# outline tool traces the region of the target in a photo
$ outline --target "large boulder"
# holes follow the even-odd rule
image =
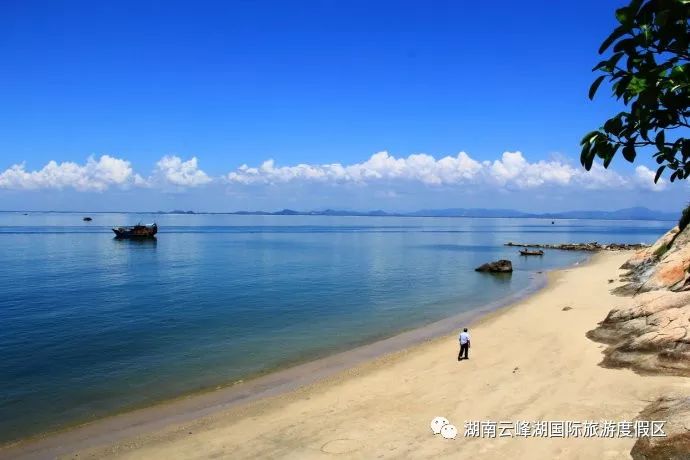
[[[640,437],[632,448],[631,455],[634,460],[687,460],[690,456],[690,398],[677,396],[675,397],[664,397],[654,402],[644,409],[637,419],[648,421],[664,421],[663,431],[665,436],[649,437]]]
[[[475,271],[481,272],[500,273],[511,273],[513,270],[512,265],[512,261],[503,259],[497,261],[486,263],[475,269]]]
[[[649,278],[645,280],[642,286],[643,290],[665,289],[678,290],[685,289],[689,274],[688,270],[690,267],[690,244],[682,245],[675,241],[673,247],[666,252],[656,265],[656,268],[649,274]]]
[[[631,269],[622,279],[628,283],[617,288],[614,293],[622,295],[634,295],[641,292],[666,289],[675,291],[686,290],[690,288],[690,226],[678,233],[678,226],[672,229],[664,235],[651,247],[637,252],[620,268]]]
[[[587,334],[589,338],[610,345],[605,351],[603,365],[610,367],[627,367],[644,374],[655,373],[690,376],[690,292],[676,292],[665,290],[656,290],[643,293],[635,296],[635,302],[632,307],[611,310],[605,320],[600,323],[598,327]]]
[[[660,238],[651,246],[638,251],[627,261],[620,267],[623,269],[633,269],[643,265],[653,263],[660,253],[666,252],[668,246],[673,240],[676,235],[679,231],[679,227],[677,226],[670,230]]]

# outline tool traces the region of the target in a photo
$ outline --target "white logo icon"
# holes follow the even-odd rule
[[[443,438],[448,439],[454,439],[457,435],[458,431],[456,427],[455,426],[451,424],[446,424],[448,425],[444,425],[441,429],[441,434]]]
[[[442,417],[436,417],[431,421],[430,425],[431,429],[434,434],[438,434],[441,433],[442,428],[450,423],[446,418]]]

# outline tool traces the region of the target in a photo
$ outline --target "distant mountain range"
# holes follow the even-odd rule
[[[678,219],[680,213],[674,213],[654,211],[644,207],[634,207],[611,211],[576,211],[549,213],[530,213],[507,209],[463,208],[435,209],[427,209],[410,212],[395,213],[378,210],[360,212],[356,211],[330,209],[315,211],[300,211],[288,209],[273,212],[263,211],[239,211],[219,214],[248,215],[268,215],[331,216],[414,217],[464,217],[487,218],[535,218],[558,219],[591,219],[614,220],[653,220],[674,221]],[[196,214],[192,211],[186,211],[177,210],[170,212],[158,212],[162,214]]]

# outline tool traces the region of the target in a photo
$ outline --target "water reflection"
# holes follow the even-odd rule
[[[510,284],[512,279],[512,273],[487,273],[481,275],[496,285],[503,285]]]
[[[143,247],[157,247],[157,237],[147,238],[121,238],[113,237],[112,240],[119,244],[124,245],[129,245]]]

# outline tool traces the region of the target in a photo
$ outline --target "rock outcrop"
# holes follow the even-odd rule
[[[635,301],[631,307],[612,310],[599,326],[587,334],[591,339],[608,344],[603,364],[610,367],[627,367],[642,373],[658,373],[690,376],[690,255],[690,227],[680,232],[677,227],[665,234],[653,245],[634,254],[621,268],[630,269],[621,278],[628,283],[612,291],[620,295],[632,295]]]
[[[639,373],[690,376],[690,226],[681,231],[676,227],[665,234],[652,246],[636,252],[621,268],[629,270],[620,278],[627,284],[613,290],[618,295],[633,295],[633,306],[612,310],[597,328],[587,333],[588,338],[608,344],[604,354],[603,366],[629,368]],[[638,439],[630,453],[635,460],[679,459],[690,459],[690,395],[675,397],[665,397],[651,404],[638,416],[640,420],[665,420],[665,437],[643,437]]]
[[[618,288],[613,292],[623,295],[632,295],[643,292],[658,290],[682,291],[690,289],[690,226],[681,232],[675,227],[664,235],[651,247],[639,251],[620,268],[629,269],[622,279],[628,283]]]
[[[637,440],[630,454],[634,460],[687,460],[690,456],[690,398],[684,397],[664,397],[652,403],[638,416],[638,420],[647,420],[666,421],[663,427],[664,437],[642,437]]]
[[[486,263],[475,269],[475,271],[481,272],[500,273],[510,273],[513,271],[512,264],[511,260],[498,260],[498,261]]]
[[[652,245],[638,251],[620,268],[627,269],[634,269],[640,266],[653,263],[657,256],[666,251],[668,246],[679,232],[679,228],[676,226],[670,230],[660,238]]]
[[[649,248],[649,246],[644,244],[627,244],[621,243],[601,244],[597,242],[581,243],[544,244],[528,244],[509,242],[504,244],[506,246],[515,247],[538,248],[574,251],[587,251],[592,252],[608,250],[614,251],[627,250],[643,250]]]
[[[641,373],[658,373],[690,376],[690,292],[648,291],[635,297],[635,303],[632,307],[612,310],[599,326],[586,334],[590,339],[609,344],[602,365],[609,367],[627,367]]]

